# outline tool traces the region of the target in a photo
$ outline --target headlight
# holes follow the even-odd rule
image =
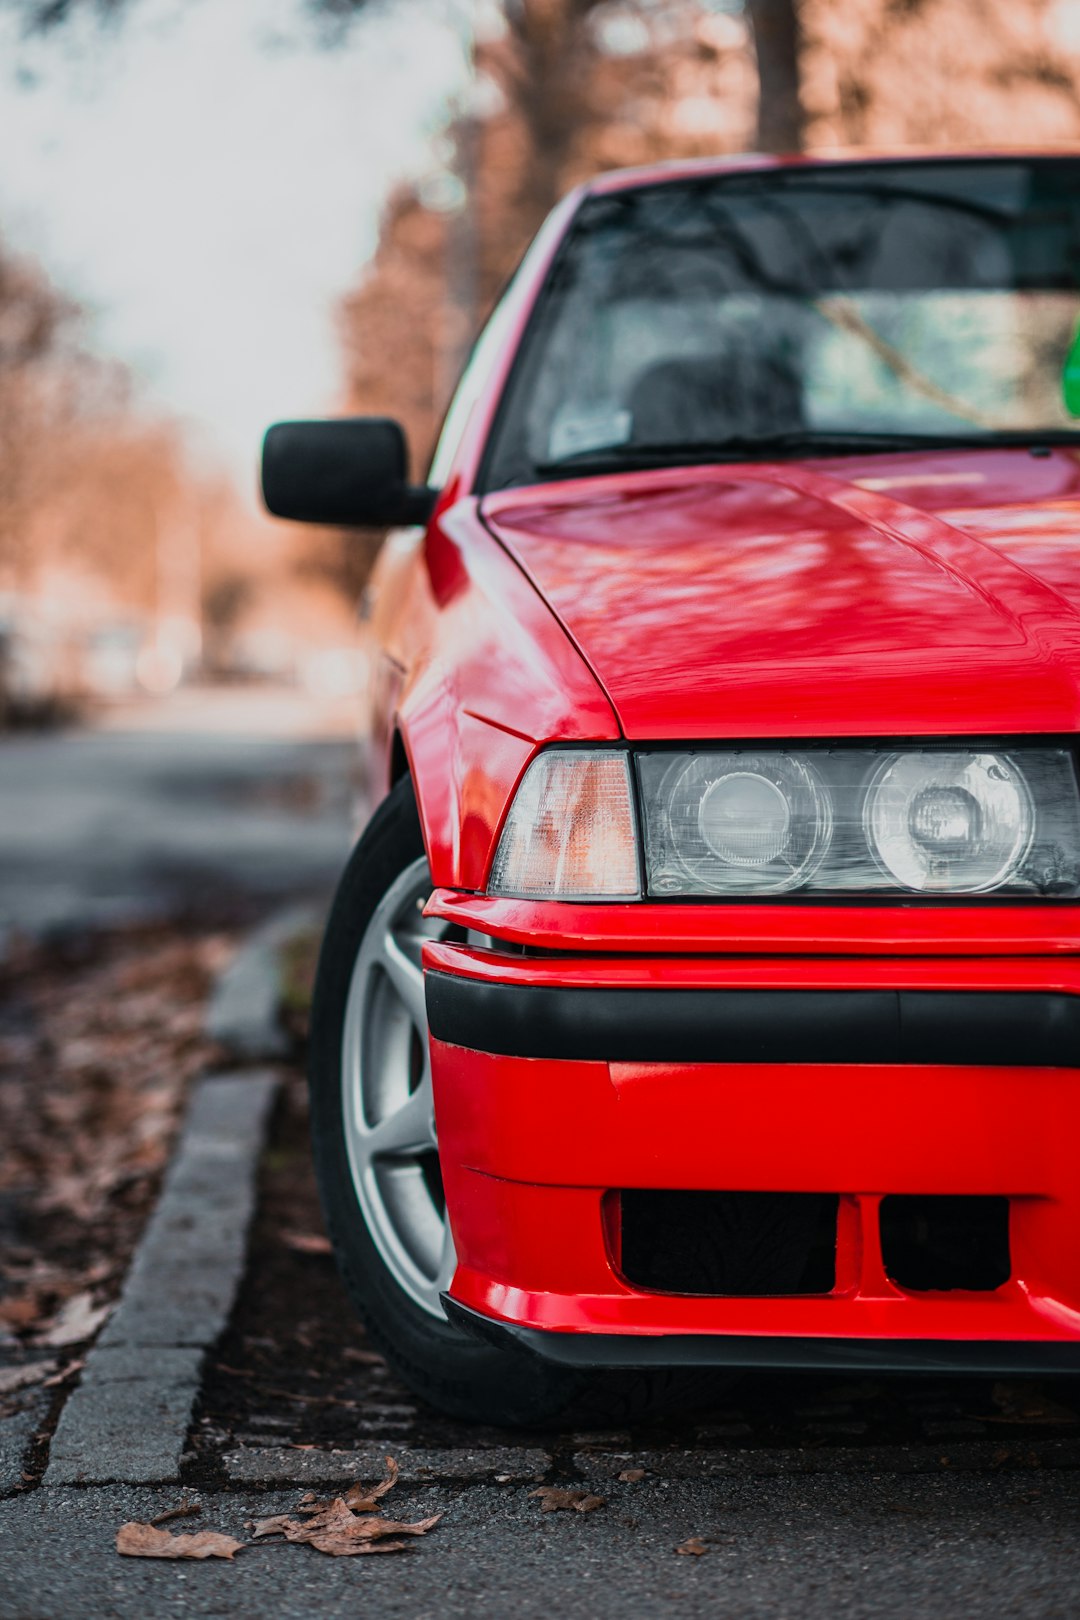
[[[828,848],[832,826],[831,802],[821,778],[809,760],[795,756],[733,752],[698,756],[678,761],[664,787],[671,851],[680,867],[707,892],[779,893],[805,885],[812,878]]]
[[[644,823],[646,888],[650,896],[916,893],[946,895],[997,893],[1072,897],[1080,893],[1080,806],[1072,755],[1063,748],[1022,747],[1008,751],[959,750],[954,745],[895,751],[854,747],[789,751],[735,748],[687,753],[648,751],[635,756]]]
[[[537,756],[526,771],[511,805],[496,853],[489,886],[492,893],[518,897],[567,899],[636,898],[641,892],[628,760],[625,753],[553,749]]]
[[[1001,755],[907,753],[884,762],[868,793],[866,817],[871,850],[889,878],[911,891],[978,892],[1006,885],[1021,870],[1033,833],[1033,807],[1026,780],[1012,760]]]

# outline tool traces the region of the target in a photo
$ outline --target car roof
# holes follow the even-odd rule
[[[758,153],[745,153],[714,157],[669,160],[653,164],[609,171],[594,177],[581,188],[583,195],[604,195],[624,190],[666,183],[743,173],[902,164],[973,163],[1080,157],[1080,144],[1067,145],[982,150],[911,147],[880,149],[838,149],[813,153],[776,156]]]

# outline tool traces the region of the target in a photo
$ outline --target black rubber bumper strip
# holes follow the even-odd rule
[[[800,1372],[987,1375],[994,1376],[1058,1376],[1080,1374],[1080,1342],[874,1339],[729,1335],[652,1335],[546,1331],[495,1321],[444,1295],[440,1297],[449,1320],[484,1342],[504,1348],[514,1347],[548,1362],[581,1371],[693,1367]]]
[[[507,985],[431,971],[425,975],[430,1033],[440,1041],[480,1051],[517,1057],[634,1062],[855,1063],[1073,1067],[1080,1064],[1080,997],[1057,993],[789,990],[723,990],[578,988]]]

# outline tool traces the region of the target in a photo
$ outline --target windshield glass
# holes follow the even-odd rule
[[[836,452],[865,443],[988,443],[1072,435],[1080,412],[1080,162],[1051,159],[875,164],[714,175],[589,198],[579,212],[533,315],[489,445],[482,483],[488,490],[576,471],[732,454]]]

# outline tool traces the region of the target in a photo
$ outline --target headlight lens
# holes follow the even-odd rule
[[[868,793],[866,818],[871,849],[887,875],[904,888],[927,892],[972,893],[1001,887],[1014,877],[1023,865],[1033,831],[1033,806],[1025,778],[1009,758],[998,754],[905,753],[883,764]]]
[[[582,899],[636,898],[640,893],[637,849],[628,760],[626,753],[553,749],[537,756],[526,771],[511,806],[498,846],[489,884],[492,893],[525,898]]]
[[[676,760],[665,788],[667,830],[675,858],[687,874],[710,892],[781,893],[806,883],[818,866],[828,845],[832,822],[830,798],[818,773],[805,757],[729,752]]]
[[[798,892],[843,895],[894,893],[940,895],[995,893],[1073,897],[1080,894],[1080,804],[1072,756],[1068,749],[1025,746],[1008,751],[926,746],[901,752],[856,747],[766,751],[748,748],[688,752],[648,751],[635,756],[644,827],[647,892],[654,897],[693,895],[761,896]]]

